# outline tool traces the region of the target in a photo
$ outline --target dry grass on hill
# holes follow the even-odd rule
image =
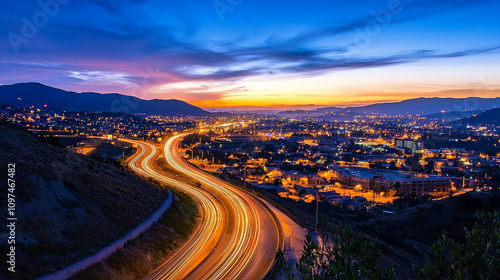
[[[40,142],[35,136],[25,129],[0,119],[0,161],[4,169],[0,174],[0,181],[7,182],[7,163],[16,163],[16,215],[18,219],[16,231],[16,273],[0,276],[21,279],[29,279],[47,274],[63,268],[98,251],[110,243],[120,238],[145,220],[158,209],[168,196],[166,190],[131,173],[62,148],[54,147]],[[7,249],[6,235],[2,234],[1,248],[4,253]],[[6,211],[1,211],[2,220],[6,221]],[[2,262],[2,273],[6,273],[6,263]],[[2,209],[7,209],[3,198],[1,204]],[[7,188],[3,188],[2,192],[6,198]]]

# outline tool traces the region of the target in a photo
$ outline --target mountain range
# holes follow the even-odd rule
[[[479,111],[489,110],[500,106],[500,98],[481,98],[477,97],[459,98],[416,98],[397,102],[381,103],[357,107],[349,107],[345,108],[337,107],[324,107],[306,111],[306,110],[283,111],[278,114],[322,114],[334,112],[337,113],[348,113],[348,112],[360,114],[384,114],[392,116],[399,115],[426,115],[439,113],[444,111],[447,112]]]
[[[80,93],[59,89],[35,82],[0,85],[0,104],[22,107],[33,106],[42,108],[46,104],[48,109],[55,111],[79,111],[98,112],[143,113],[148,115],[181,116],[200,116],[219,115],[223,113],[211,113],[200,108],[180,100],[173,99],[167,100],[158,99],[146,100],[131,96],[115,93],[104,94],[92,92],[84,92]],[[325,107],[309,110],[291,110],[278,112],[279,115],[300,115],[323,114],[335,112],[348,116],[359,114],[384,114],[392,116],[399,115],[421,115],[442,114],[443,118],[451,120],[470,116],[470,111],[479,112],[500,107],[500,97],[494,98],[481,98],[477,97],[459,98],[416,98],[397,102],[381,103],[357,107]],[[452,116],[450,112],[458,112],[457,116]]]
[[[500,98],[481,98],[477,97],[459,98],[436,98],[419,98],[390,103],[383,103],[370,105],[361,107],[345,108],[349,110],[360,113],[375,113],[391,115],[404,115],[409,114],[414,115],[418,114],[423,115],[437,113],[443,111],[449,112],[466,110],[468,111],[492,109],[496,107],[500,107]]]
[[[151,100],[144,100],[136,97],[115,93],[103,94],[92,92],[85,92],[79,93],[60,89],[48,86],[40,83],[29,82],[0,86],[0,104],[22,107],[34,106],[40,108],[47,104],[47,109],[55,111],[77,111],[100,112],[141,113],[152,115],[177,116],[181,115],[190,116],[208,116],[210,113],[200,108],[179,100],[172,99],[168,100],[155,99]]]

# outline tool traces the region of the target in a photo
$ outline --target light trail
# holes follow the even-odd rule
[[[172,138],[165,143],[164,148],[166,161],[175,170],[201,183],[204,188],[196,188],[184,182],[168,177],[155,165],[153,160],[158,154],[158,149],[153,145],[148,143],[124,139],[120,141],[137,144],[140,151],[130,160],[129,165],[131,169],[144,176],[153,178],[168,185],[173,186],[185,192],[197,200],[201,207],[202,219],[201,225],[185,245],[165,263],[145,279],[261,279],[268,273],[274,261],[274,254],[278,248],[282,248],[283,244],[280,224],[267,207],[256,198],[190,166],[180,155],[177,148],[180,140],[184,135],[180,135]]]

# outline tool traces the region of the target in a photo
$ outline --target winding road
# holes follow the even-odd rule
[[[271,209],[257,197],[228,184],[193,167],[182,158],[178,150],[179,143],[186,134],[182,134],[171,138],[165,142],[163,148],[165,160],[172,169],[201,184],[200,188],[194,186],[165,172],[156,164],[155,160],[160,154],[159,149],[153,145],[145,142],[121,139],[121,141],[137,144],[138,151],[129,162],[129,166],[136,172],[144,176],[153,178],[161,182],[181,190],[197,200],[200,206],[202,215],[201,224],[185,245],[176,252],[168,261],[163,264],[145,279],[263,279],[271,268],[274,262],[274,255],[278,248],[283,249],[283,235],[280,222]]]

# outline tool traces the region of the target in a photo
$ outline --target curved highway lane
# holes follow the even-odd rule
[[[164,146],[165,158],[169,165],[179,172],[202,183],[202,188],[197,188],[183,182],[168,177],[159,167],[155,165],[153,160],[158,154],[158,149],[153,145],[147,143],[129,140],[121,141],[138,144],[139,151],[129,163],[130,168],[147,177],[152,177],[161,182],[176,187],[189,194],[199,202],[202,211],[202,223],[190,240],[173,256],[145,279],[261,279],[267,274],[273,263],[276,250],[283,247],[283,240],[281,232],[281,226],[270,209],[257,198],[228,184],[198,170],[187,163],[180,155],[177,148],[180,140],[184,135],[179,135],[168,140]]]

